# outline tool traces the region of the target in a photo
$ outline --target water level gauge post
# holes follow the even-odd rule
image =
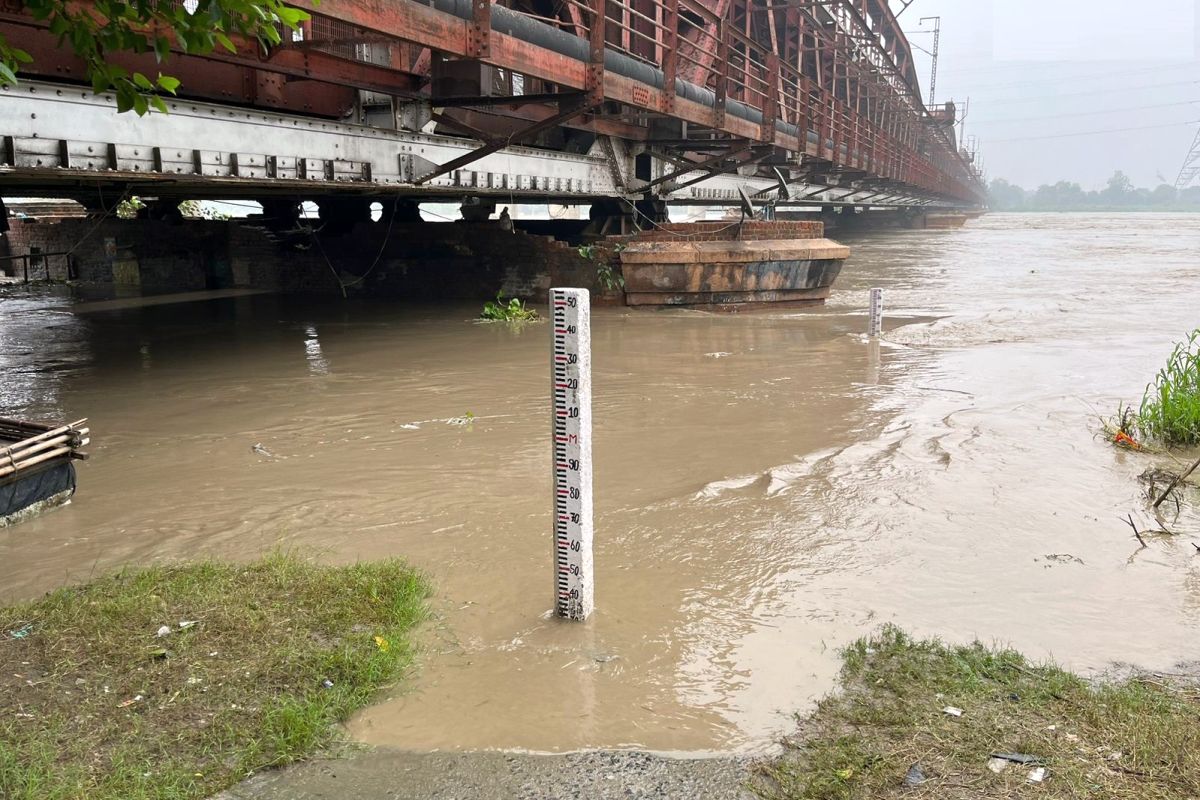
[[[881,288],[871,288],[869,294],[869,328],[868,332],[870,337],[876,337],[880,336],[882,328],[883,310],[883,297]]]
[[[594,588],[593,557],[590,332],[590,295],[586,289],[556,288],[550,291],[552,334],[552,401],[553,542],[555,614],[566,619],[584,621],[593,610]]]

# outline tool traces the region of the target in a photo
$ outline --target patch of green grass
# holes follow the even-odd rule
[[[523,301],[513,297],[506,301],[498,292],[496,299],[485,303],[480,318],[489,321],[527,321],[539,319],[537,310],[526,307]]]
[[[280,553],[246,565],[209,562],[125,571],[81,586],[61,589],[36,601],[0,609],[0,797],[8,799],[170,800],[208,797],[255,771],[304,758],[337,740],[336,724],[367,703],[383,687],[401,677],[411,661],[410,633],[426,614],[427,582],[399,559],[337,567],[322,566]],[[172,632],[157,636],[164,625]]]
[[[1187,340],[1176,345],[1166,365],[1147,388],[1138,413],[1138,425],[1144,434],[1170,445],[1200,445],[1200,328],[1191,333]]]
[[[851,800],[857,798],[1127,798],[1141,800],[1182,800],[1200,797],[1200,697],[1195,686],[1139,677],[1097,687],[1052,665],[1033,665],[1017,652],[975,644],[959,648],[911,638],[890,626],[877,635],[857,642],[844,652],[842,691],[821,701],[811,717],[801,720],[801,729],[782,756],[762,766],[752,786],[760,796],[772,800]],[[1038,757],[1048,773],[1042,783],[1027,780],[1033,766],[1010,765],[998,774],[987,767],[992,752],[1024,753]],[[927,780],[915,786],[905,786],[905,776],[913,764],[919,765]],[[964,710],[960,718],[942,712],[948,705]]]

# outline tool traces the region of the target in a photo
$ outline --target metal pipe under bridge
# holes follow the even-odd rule
[[[67,195],[90,203],[127,193],[164,198],[222,198],[403,197],[417,201],[474,197],[530,202],[589,203],[622,197],[660,211],[665,203],[716,205],[743,202],[800,206],[972,207],[983,204],[982,182],[954,138],[954,105],[925,108],[910,48],[886,0],[365,0],[323,0],[300,30],[266,54],[254,40],[235,40],[238,52],[197,56],[175,51],[164,68],[183,82],[168,114],[116,114],[114,97],[86,87],[83,62],[58,46],[55,36],[17,4],[0,13],[0,31],[35,56],[20,85],[0,90],[0,184],[5,195]],[[119,54],[113,60],[132,71],[157,72],[154,54]]]

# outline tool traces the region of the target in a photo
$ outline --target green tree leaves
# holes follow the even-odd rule
[[[169,0],[97,0],[85,7],[69,0],[23,0],[23,5],[34,18],[48,23],[50,32],[57,36],[60,46],[68,48],[86,62],[87,75],[95,92],[114,91],[118,110],[146,114],[152,108],[164,113],[168,110],[161,93],[175,94],[181,84],[177,78],[160,73],[153,79],[139,72],[131,73],[110,61],[110,56],[117,52],[154,53],[159,64],[168,60],[173,45],[188,54],[211,54],[218,46],[234,54],[238,51],[233,37],[255,40],[264,51],[282,43],[282,29],[296,30],[309,16],[308,12],[284,4],[283,0],[186,0],[180,3]],[[15,85],[21,66],[33,62],[31,55],[0,37],[0,85]]]

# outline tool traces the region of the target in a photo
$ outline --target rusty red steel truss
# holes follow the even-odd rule
[[[426,104],[440,130],[477,139],[479,148],[422,176],[423,182],[515,143],[564,148],[564,129],[618,136],[670,169],[638,176],[640,191],[678,188],[684,174],[698,173],[690,182],[735,171],[779,174],[781,185],[793,181],[886,193],[896,187],[930,199],[968,204],[982,203],[982,185],[954,141],[953,113],[930,113],[923,104],[910,47],[887,0],[500,0],[322,0],[298,34],[285,30],[285,45],[263,54],[254,42],[239,42],[238,54],[175,55],[167,69],[183,78],[185,88],[199,97],[339,117],[360,106],[364,92],[387,96],[394,105]],[[58,78],[82,78],[82,66],[54,49],[52,39],[10,0],[0,6],[0,30],[36,55],[36,72]],[[477,67],[482,77],[464,91],[438,78]],[[154,56],[127,56],[133,68]]]

